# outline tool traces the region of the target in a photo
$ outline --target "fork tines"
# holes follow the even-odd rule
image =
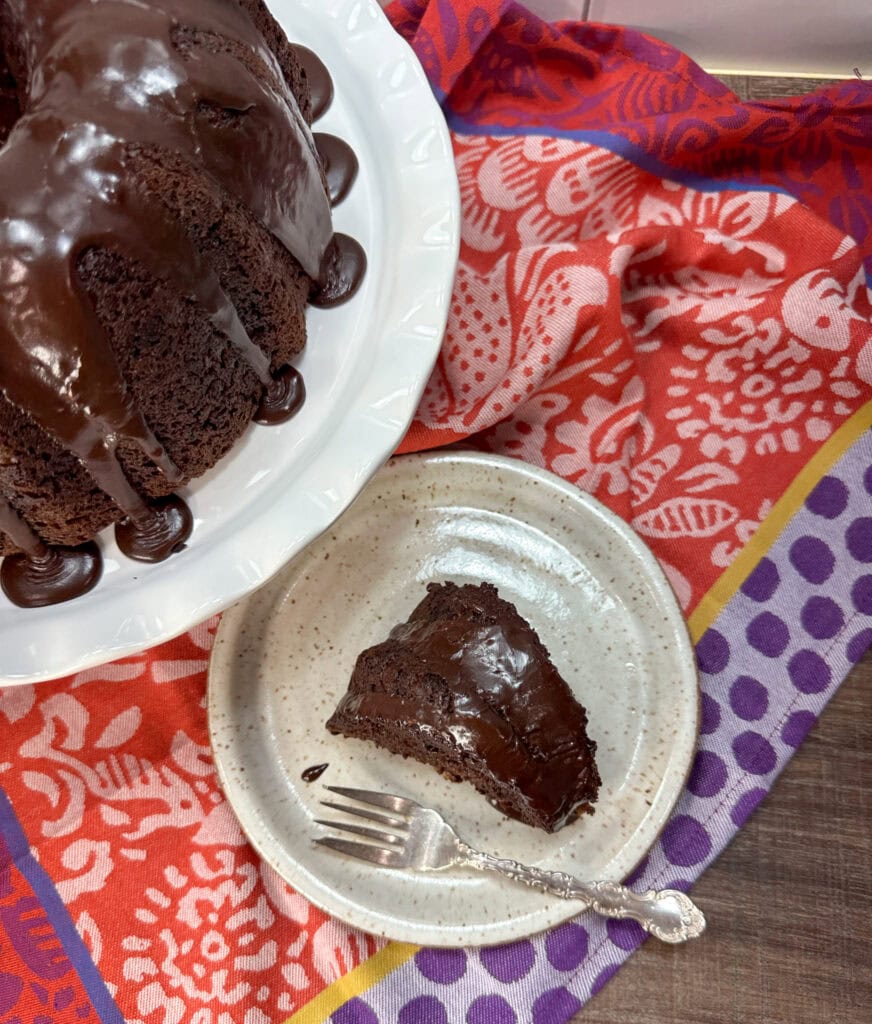
[[[401,837],[392,833],[350,823],[317,819],[314,823],[324,827],[361,836],[379,843],[386,843],[394,845],[402,845],[404,841]]]
[[[373,845],[331,836],[316,839],[315,843],[346,855],[387,867],[401,867],[405,861],[403,850],[404,839],[395,833],[348,822],[325,820],[316,820],[316,824],[337,831],[358,835],[380,845]],[[404,833],[409,828],[405,815],[413,811],[418,805],[399,796],[345,787],[327,786],[327,791],[368,806],[364,807],[330,801],[321,801],[321,805],[346,814],[358,816],[379,825]]]
[[[350,815],[354,815],[384,826],[397,829],[404,829],[408,826],[405,818],[381,813],[381,812],[330,801],[320,801],[321,805]]]
[[[323,837],[314,840],[315,844],[325,847],[346,855],[386,867],[401,867],[406,866],[402,851],[343,839],[336,837]]]
[[[401,814],[407,815],[421,806],[412,800],[395,795],[362,789],[334,786],[325,786],[327,790],[340,796]]]

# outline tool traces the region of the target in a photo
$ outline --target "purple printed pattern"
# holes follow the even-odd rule
[[[703,694],[700,744],[684,794],[657,844],[628,880],[637,888],[673,887],[687,890],[745,823],[812,726],[837,687],[872,643],[872,449],[868,433],[824,477],[697,646]],[[479,951],[424,950],[364,995],[351,1001],[333,1015],[331,1024],[563,1024],[602,988],[646,936],[635,922],[608,922],[587,913],[539,937]]]
[[[123,1024],[119,1009],[112,999],[82,938],[77,931],[53,884],[39,864],[4,790],[0,787],[0,1024],[84,1024],[98,1020],[104,1024]]]
[[[676,48],[628,27],[582,22],[551,26],[513,0],[398,0],[389,9],[395,28],[411,42],[452,127],[461,132],[531,131],[580,138],[592,132],[608,147],[605,135],[635,151],[634,163],[656,162],[663,177],[668,166],[679,177],[783,189],[857,241],[863,249],[868,273],[872,273],[872,197],[869,186],[870,83],[851,79],[794,100],[743,102]]]
[[[45,910],[15,866],[14,857],[0,830],[0,1024],[58,1024],[62,1020],[95,1021],[96,1015],[83,994],[80,982]]]

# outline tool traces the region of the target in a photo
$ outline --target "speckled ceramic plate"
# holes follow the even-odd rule
[[[352,925],[390,938],[430,945],[483,945],[503,942],[542,930],[576,914],[579,906],[552,899],[505,880],[472,873],[413,874],[370,867],[313,845],[324,783],[397,792],[438,808],[470,844],[515,859],[593,878],[621,879],[637,864],[659,833],[685,782],[697,736],[698,686],[693,652],[678,604],[656,560],[638,536],[600,504],[554,476],[513,460],[470,452],[395,458],[381,471],[347,512],[264,588],[224,615],[211,662],[208,702],[214,756],[226,794],[256,849],[292,886],[316,904]],[[323,727],[346,686],[357,655],[407,617],[431,580],[491,581],[536,628],[562,673],[587,709],[603,784],[596,812],[551,836],[505,818],[468,784],[452,784],[431,770],[361,741],[332,737]],[[329,763],[320,781],[306,784],[300,776],[310,765]]]
[[[22,611],[0,594],[0,686],[30,683],[77,671],[132,653],[182,633],[260,586],[339,515],[395,449],[407,429],[438,354],[445,327],[458,254],[460,226],[458,185],[448,129],[418,60],[372,0],[269,0],[269,6],[292,40],[313,48],[329,66],[335,85],[335,101],[315,128],[348,139],[360,159],[360,173],[347,199],[335,210],[335,228],[359,239],[368,255],[368,271],[361,289],[350,302],[333,310],[308,310],[309,343],[298,364],[307,384],[307,403],[292,421],[272,428],[252,426],[227,457],[183,492],[194,516],[194,532],[185,550],[160,565],[143,565],[120,555],[110,529],[99,537],[105,564],[103,579],[92,592],[64,605]]]

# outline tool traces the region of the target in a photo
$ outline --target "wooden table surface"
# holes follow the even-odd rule
[[[574,1024],[851,1024],[872,1022],[872,651],[845,681],[760,808],[692,891],[708,918],[709,928],[700,940],[683,948],[670,948],[649,940],[574,1020]]]

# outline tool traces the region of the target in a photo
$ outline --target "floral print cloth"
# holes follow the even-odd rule
[[[452,129],[463,209],[462,249],[445,343],[402,451],[421,450],[459,441],[542,465],[607,503],[647,540],[670,578],[696,640],[703,694],[700,744],[685,793],[667,827],[631,881],[640,886],[690,886],[753,812],[850,667],[872,642],[872,336],[867,275],[872,266],[872,88],[855,80],[793,100],[745,104],[676,50],[630,30],[591,24],[546,25],[513,2],[401,0],[388,13],[420,58]],[[564,1024],[644,939],[637,925],[584,916],[546,934],[495,949],[435,951],[388,944],[336,923],[286,886],[249,848],[218,786],[208,744],[204,705],[206,668],[215,620],[155,650],[56,682],[0,690],[0,1024],[125,1020],[150,1024]]]

